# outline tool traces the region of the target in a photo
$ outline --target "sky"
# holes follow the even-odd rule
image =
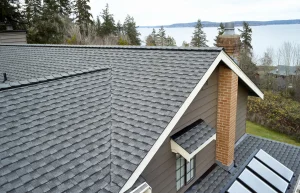
[[[90,0],[91,11],[95,19],[101,12],[107,3],[109,4],[110,10],[116,21],[120,20],[122,24],[127,14],[133,16],[138,26],[165,25],[169,25],[175,23],[184,23],[193,22],[200,18],[203,21],[224,22],[242,20],[256,20],[260,21],[292,19],[300,19],[300,0],[222,0],[148,0],[150,1],[142,0]]]

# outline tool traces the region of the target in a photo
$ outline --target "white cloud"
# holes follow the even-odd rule
[[[141,0],[105,0],[107,1],[99,0],[91,0],[90,4],[92,9],[93,16],[96,17],[100,13],[107,3],[109,4],[111,13],[114,14],[116,21],[120,20],[122,23],[127,15],[128,14],[134,17],[138,25],[166,25],[174,23],[187,22],[191,22],[195,21],[199,18],[206,21],[222,21],[245,20],[266,20],[289,19],[299,19],[300,5],[300,0],[229,0],[225,1],[221,0],[154,0],[149,1]]]

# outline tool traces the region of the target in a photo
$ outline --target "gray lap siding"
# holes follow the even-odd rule
[[[208,80],[208,84],[203,87],[185,113],[181,118],[167,139],[160,148],[156,154],[152,159],[142,174],[147,182],[152,188],[153,193],[160,193],[177,192],[181,193],[186,191],[205,171],[215,163],[215,142],[212,142],[196,155],[195,172],[195,176],[193,180],[183,187],[178,191],[176,191],[176,157],[175,153],[171,152],[170,141],[170,136],[184,128],[200,118],[204,120],[208,124],[213,127],[216,127],[217,107],[217,90],[218,86],[217,77],[217,71],[215,71]]]
[[[236,141],[242,137],[246,132],[246,124],[247,106],[248,92],[246,88],[239,82],[238,91],[237,107],[236,128]]]
[[[25,44],[27,43],[26,36],[26,32],[15,32],[13,33],[0,33],[0,45],[1,43],[4,44]]]
[[[216,69],[209,78],[208,83],[201,90],[188,108],[175,127],[167,139],[160,148],[143,172],[142,176],[152,188],[153,193],[172,193],[174,192],[183,193],[215,163],[215,140],[208,145],[196,155],[196,160],[195,175],[194,179],[178,191],[176,189],[176,157],[175,153],[171,152],[170,137],[171,136],[192,123],[199,119],[203,119],[209,125],[216,128],[217,117],[218,77],[218,69]],[[246,124],[247,98],[248,94],[247,90],[244,86],[239,84],[238,93],[237,122],[236,139],[238,139],[246,132]]]

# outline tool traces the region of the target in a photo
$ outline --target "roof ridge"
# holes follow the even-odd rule
[[[131,46],[111,45],[76,45],[56,44],[0,44],[0,46],[6,46],[25,47],[53,47],[82,48],[90,48],[109,49],[119,49],[138,50],[163,50],[182,51],[220,51],[224,49],[221,47],[186,47],[166,46]]]
[[[49,75],[37,78],[33,78],[25,80],[12,82],[2,83],[0,83],[0,91],[16,88],[26,86],[28,86],[41,83],[48,82],[65,78],[72,77],[85,74],[99,71],[111,69],[108,67],[92,67],[84,70],[79,70],[67,72],[63,72],[63,73]]]

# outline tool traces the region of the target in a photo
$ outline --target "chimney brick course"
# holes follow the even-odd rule
[[[241,43],[240,36],[238,35],[221,35],[217,38],[217,42],[216,46],[219,47],[223,47],[228,55],[232,56],[231,57],[236,59],[239,60],[240,50]]]
[[[217,126],[216,149],[216,160],[222,164],[222,165],[230,167],[233,163],[234,157],[235,135],[236,125],[236,116],[237,100],[238,80],[238,76],[229,68],[222,63],[219,67],[218,95],[218,103],[217,122]]]

